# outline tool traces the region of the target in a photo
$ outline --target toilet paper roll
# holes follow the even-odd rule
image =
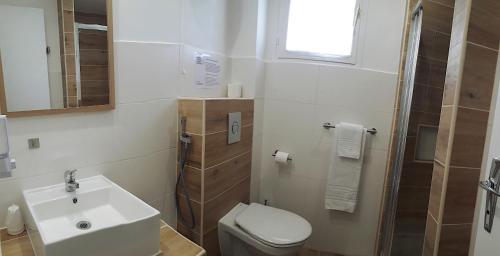
[[[20,207],[17,205],[11,205],[8,209],[6,221],[7,231],[9,235],[17,235],[23,232],[25,228],[24,222],[21,214]]]
[[[285,152],[277,151],[275,157],[275,161],[282,164],[287,164],[288,162],[289,156],[290,154]]]
[[[241,98],[242,96],[242,84],[240,83],[231,83],[229,84],[228,85],[228,89],[227,94],[228,98]]]

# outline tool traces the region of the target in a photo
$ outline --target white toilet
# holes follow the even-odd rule
[[[309,222],[303,218],[293,213],[279,209],[254,203],[248,205],[241,203],[236,206],[220,220],[218,225],[219,239],[222,256],[280,256],[297,255],[311,234],[312,228]]]

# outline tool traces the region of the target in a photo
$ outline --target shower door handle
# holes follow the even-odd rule
[[[479,184],[480,187],[487,191],[486,200],[486,206],[484,220],[484,229],[489,233],[491,233],[496,207],[498,197],[500,197],[500,159],[495,157],[492,161],[489,178],[485,181],[481,181]]]

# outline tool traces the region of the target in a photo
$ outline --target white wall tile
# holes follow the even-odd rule
[[[164,198],[165,202],[164,203],[164,209],[162,212],[162,218],[166,223],[175,228],[177,225],[177,211],[175,203],[175,193],[169,193],[171,194],[167,194]]]
[[[268,18],[267,17],[267,13],[269,2],[268,0],[258,0],[258,5],[257,26],[256,43],[257,47],[256,52],[256,56],[259,58],[264,58],[265,54],[266,43],[267,25]]]
[[[25,177],[51,171],[83,166],[87,165],[89,159],[86,154],[86,138],[79,135],[86,131],[85,114],[79,114],[75,115],[67,115],[55,116],[52,118],[45,117],[9,119],[10,140],[12,157],[17,160],[17,169],[13,172],[14,178]],[[27,142],[28,138],[40,138],[41,148],[36,150],[29,150]]]
[[[259,135],[263,134],[264,130],[264,125],[265,105],[265,100],[261,98],[256,98],[254,101],[254,121],[253,126],[254,124],[254,129],[253,134],[255,135]]]
[[[176,44],[142,43],[127,42],[117,42],[115,45],[116,71],[119,75],[116,80],[116,84],[120,85],[116,87],[117,101],[121,103],[140,102],[157,99],[162,99],[175,98],[177,94],[176,90],[180,80],[179,58],[180,54],[180,46]]]
[[[397,75],[356,68],[348,68],[337,66],[321,66],[319,78],[318,98],[317,103],[324,105],[329,105],[359,108],[370,111],[376,111],[391,112],[394,106],[394,102],[396,91],[397,81]]]
[[[183,22],[182,20],[183,27],[182,31],[184,43],[192,46],[221,54],[226,54],[226,14],[227,0],[184,0],[183,2]]]
[[[257,77],[256,81],[255,98],[264,98],[265,94],[266,73],[267,72],[266,68],[266,64],[262,60],[258,60],[256,61],[257,65]]]
[[[253,58],[231,58],[231,75],[228,83],[241,83],[243,87],[242,92],[243,97],[250,98],[255,98],[256,96],[258,73],[256,60]]]
[[[278,174],[278,178],[274,184],[273,190],[274,194],[273,202],[273,206],[293,212],[307,219],[312,220],[314,217],[314,205],[316,197],[317,197],[319,188],[316,180],[301,177],[287,174],[285,171]]]
[[[163,100],[140,104],[129,104],[121,105],[116,114],[116,125],[113,132],[115,135],[114,148],[122,158],[126,158],[147,153],[175,147],[176,141],[175,131],[177,126],[176,117],[176,100],[171,99],[169,100]]]
[[[276,62],[266,63],[266,98],[273,99],[290,100],[305,103],[314,103],[316,95],[319,72],[319,66],[300,63]]]
[[[314,105],[290,101],[276,100],[270,100],[266,99],[264,109],[264,132],[267,134],[283,134],[283,136],[289,136],[290,140],[297,140],[308,139],[303,135],[312,134],[312,129],[314,117]]]
[[[364,68],[387,72],[396,73],[398,72],[400,56],[401,43],[405,17],[406,1],[382,0],[365,0],[364,5],[361,10],[361,21],[365,27],[362,33],[363,42],[361,42],[359,54],[361,56],[359,65]]]
[[[264,55],[266,59],[275,59],[277,56],[276,44],[277,36],[279,32],[278,28],[279,24],[280,4],[285,0],[268,0],[267,3],[267,10],[265,32],[265,36]]]
[[[172,159],[171,155],[175,153],[176,149],[170,149],[153,153],[144,157],[134,158],[104,165],[101,167],[91,168],[103,173],[107,177],[126,189],[133,194],[146,201],[151,202],[165,195],[168,189],[165,185],[167,181],[172,178],[171,173],[175,172],[175,168],[168,161]],[[86,167],[81,170],[85,171]]]
[[[113,1],[114,21],[114,36],[115,40],[155,42],[172,42],[176,43],[181,42],[181,6],[183,0],[148,0],[146,4],[140,0],[128,0],[124,1]]]
[[[226,40],[227,54],[230,56],[256,56],[257,44],[257,33],[258,11],[259,1],[233,0],[229,0],[227,8],[227,27]]]
[[[262,150],[263,138],[262,134],[258,134],[254,133],[253,138],[252,158],[251,181],[251,202],[258,202],[259,200],[260,188],[261,184],[260,183],[261,176]]]

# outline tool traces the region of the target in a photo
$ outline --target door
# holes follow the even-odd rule
[[[477,205],[480,209],[476,217],[477,228],[475,236],[472,238],[475,242],[473,254],[478,256],[487,255],[499,255],[500,249],[500,200],[498,200],[498,204],[495,209],[495,213],[493,217],[493,221],[490,234],[485,228],[485,216],[488,193],[484,189],[480,189],[479,195],[480,197],[480,201]],[[491,119],[492,127],[490,127],[491,135],[489,143],[489,148],[487,151],[487,167],[482,169],[482,180],[485,180],[489,178],[492,166],[496,165],[495,164],[494,158],[500,159],[500,95],[498,89],[500,85],[500,58],[497,65],[496,80],[495,82],[496,90],[496,100],[493,99],[492,106],[494,106]],[[496,197],[493,193],[489,193],[492,197]]]
[[[48,71],[48,61],[46,51],[46,43],[44,13],[43,9],[0,5],[0,48],[2,59],[5,88],[7,103],[7,110],[11,112],[44,109],[50,109],[50,93]]]

